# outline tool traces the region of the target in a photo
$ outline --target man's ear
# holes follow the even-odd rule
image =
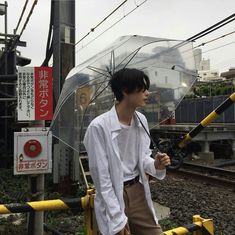
[[[122,92],[123,96],[125,97],[129,96],[128,95],[127,89],[123,89]]]

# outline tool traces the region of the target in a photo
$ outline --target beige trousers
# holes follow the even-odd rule
[[[139,182],[129,186],[125,186],[124,189],[125,212],[128,219],[128,223],[131,231],[131,235],[162,235],[163,233],[161,228],[159,224],[156,224],[150,209],[148,206],[143,185]]]

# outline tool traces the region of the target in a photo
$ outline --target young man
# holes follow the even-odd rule
[[[150,84],[149,78],[143,72],[136,69],[127,69],[118,70],[110,80],[110,84],[116,98],[117,104],[113,106],[111,110],[99,116],[92,121],[87,130],[85,135],[84,142],[89,158],[89,168],[96,188],[95,207],[96,218],[100,232],[104,235],[160,235],[162,232],[157,220],[151,198],[148,180],[146,173],[160,179],[164,179],[166,171],[165,167],[171,163],[168,155],[158,153],[155,157],[155,159],[151,158],[150,139],[142,125],[148,130],[148,126],[147,121],[144,115],[136,111],[136,108],[145,106],[149,93],[148,91]]]

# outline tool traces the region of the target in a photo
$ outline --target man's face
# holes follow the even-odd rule
[[[148,90],[146,89],[144,89],[140,91],[136,91],[132,93],[128,94],[124,92],[124,98],[125,100],[128,104],[129,105],[135,108],[140,107],[144,107],[146,104],[149,94],[150,94]]]

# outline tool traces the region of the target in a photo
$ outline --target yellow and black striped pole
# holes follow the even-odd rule
[[[219,106],[206,117],[201,121],[199,125],[198,125],[192,130],[187,134],[184,137],[178,145],[181,148],[185,147],[187,144],[189,142],[200,132],[222,113],[228,108],[235,102],[235,92],[232,94]]]
[[[184,235],[190,233],[190,232],[194,234],[192,235],[202,235],[200,234],[209,235],[214,235],[214,229],[213,220],[211,219],[206,219],[202,218],[198,215],[194,215],[193,218],[193,223],[191,224],[175,228],[164,232],[163,234],[166,235]]]
[[[79,211],[83,211],[86,207],[88,202],[87,203],[86,197],[82,197],[84,198],[64,199],[49,200],[28,202],[21,204],[20,203],[4,204],[0,205],[0,214],[1,214],[22,213],[35,211],[35,212],[39,211],[60,210],[75,209]]]

